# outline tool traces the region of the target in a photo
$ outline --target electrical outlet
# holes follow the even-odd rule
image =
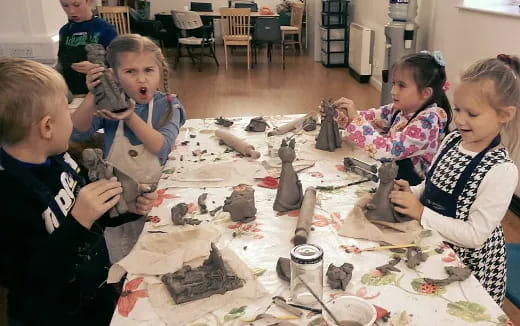
[[[32,47],[28,46],[24,46],[20,45],[21,46],[12,46],[9,50],[9,54],[11,57],[26,58],[32,58],[33,56],[33,51]]]

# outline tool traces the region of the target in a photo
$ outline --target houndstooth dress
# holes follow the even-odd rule
[[[458,149],[461,142],[460,132],[454,132],[448,136],[439,156],[427,175],[424,192],[420,199],[424,205],[443,215],[466,221],[471,207],[476,197],[479,186],[488,171],[494,166],[511,161],[505,148],[490,149],[497,146],[500,142],[499,136],[482,152],[473,158],[469,154],[461,153]],[[506,267],[506,259],[504,235],[500,224],[479,249],[468,248],[451,245],[454,250],[463,263],[471,269],[476,277],[496,302],[501,306],[505,295]]]

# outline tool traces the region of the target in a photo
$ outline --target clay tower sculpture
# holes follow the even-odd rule
[[[303,194],[302,185],[291,163],[296,159],[295,149],[295,140],[291,139],[288,145],[284,138],[279,149],[278,154],[282,162],[282,168],[278,187],[273,209],[279,212],[285,212],[298,209],[301,207],[303,199]]]
[[[324,112],[324,117],[322,118],[320,131],[316,139],[316,143],[315,147],[318,149],[325,150],[333,152],[336,148],[340,148],[342,140],[339,133],[339,129],[337,123],[334,118],[335,112],[335,106],[329,101],[322,100],[321,105]]]
[[[96,107],[100,109],[107,109],[114,112],[121,112],[125,110],[129,107],[129,103],[125,100],[121,89],[111,73],[107,68],[105,64],[105,48],[100,44],[87,44],[85,48],[87,52],[87,60],[98,65],[105,67],[105,70],[100,78],[101,83],[96,86],[94,90],[95,100]]]
[[[393,189],[394,183],[398,170],[398,166],[392,161],[387,162],[383,162],[378,171],[380,182],[376,192],[371,200],[367,203],[365,212],[367,219],[372,220],[390,222],[396,223],[410,221],[410,218],[396,212],[394,208],[394,204],[390,201],[389,196],[390,193]]]

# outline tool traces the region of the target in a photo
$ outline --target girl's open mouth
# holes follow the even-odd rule
[[[142,87],[139,89],[139,93],[142,95],[146,95],[147,93],[147,89],[146,87]]]

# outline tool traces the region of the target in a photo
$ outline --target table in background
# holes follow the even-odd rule
[[[435,286],[425,283],[423,278],[446,278],[444,266],[459,266],[460,262],[453,252],[435,232],[425,231],[421,234],[420,246],[430,257],[415,270],[408,269],[403,260],[396,266],[402,271],[383,276],[374,268],[387,263],[394,254],[388,251],[380,251],[355,253],[355,248],[364,248],[378,245],[373,242],[342,237],[337,234],[341,221],[345,219],[357,200],[376,184],[370,182],[329,191],[318,191],[318,201],[309,242],[321,246],[324,250],[324,274],[329,264],[334,263],[337,267],[347,261],[354,265],[353,277],[345,291],[331,289],[324,280],[324,302],[340,295],[346,294],[359,296],[390,312],[390,320],[386,322],[379,321],[377,325],[505,325],[507,319],[504,313],[473,276],[462,282],[456,282],[447,286]],[[216,246],[231,248],[253,271],[270,296],[289,296],[289,285],[278,278],[275,269],[277,257],[288,257],[298,214],[279,215],[271,209],[277,191],[255,186],[255,201],[258,211],[255,221],[245,224],[233,222],[228,218],[212,218],[208,215],[194,216],[217,227],[222,234]],[[218,142],[207,129],[217,129],[213,119],[188,120],[177,140],[158,187],[159,199],[151,212],[140,239],[157,236],[156,232],[166,226],[171,227],[170,209],[178,203],[183,202],[196,205],[198,196],[203,192],[208,192],[208,210],[220,205],[232,191],[231,187],[218,188],[168,188],[168,182],[182,175],[182,170],[188,166],[202,166],[211,162],[221,162],[246,159],[238,157],[236,152],[225,153],[225,146],[221,146],[221,150],[194,156],[193,151],[206,148],[207,144]],[[359,175],[343,172],[342,157],[330,160],[335,155],[324,151],[317,159],[316,165],[298,173],[304,189],[309,186],[331,185],[359,180]],[[116,310],[111,325],[166,325],[158,317],[149,299],[145,297],[137,299],[136,305],[126,318]],[[241,306],[225,307],[203,317],[188,325],[248,325],[244,319],[248,312],[258,310],[259,306]],[[268,157],[266,133],[245,132],[244,128],[249,122],[249,118],[237,118],[230,131],[254,145],[263,154],[259,161]],[[317,131],[296,135],[296,156],[313,146]],[[318,325],[321,316],[305,313],[301,319],[289,321],[299,325]],[[260,311],[286,319],[289,313],[272,305]],[[294,118],[294,116],[265,118],[272,124],[279,125]],[[140,275],[127,275],[130,281]],[[146,289],[146,278],[140,288]],[[443,253],[437,253],[436,248],[443,248]],[[180,144],[184,141],[190,141],[185,147]],[[345,247],[351,247],[350,254],[345,251]]]

